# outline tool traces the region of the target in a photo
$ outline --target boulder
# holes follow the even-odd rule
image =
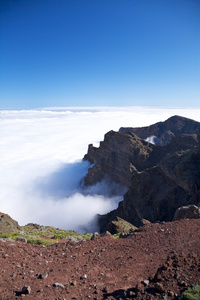
[[[130,231],[130,229],[133,233],[133,231],[138,228],[132,225],[132,224],[117,216],[117,217],[108,224],[107,229],[111,234],[116,234],[121,233],[128,234]]]
[[[14,220],[8,215],[0,212],[0,233],[7,233],[14,232],[18,232],[22,229],[21,228],[18,223],[18,222]]]
[[[93,240],[99,237],[101,235],[97,232],[94,232],[91,238],[91,240]]]
[[[30,294],[31,292],[31,287],[29,286],[23,286],[21,292],[21,294]]]
[[[182,219],[195,219],[200,218],[200,208],[194,205],[187,205],[189,206],[184,206],[180,207],[177,209],[173,218],[173,222],[174,221]]]
[[[15,240],[17,241],[25,243],[27,243],[27,239],[24,237],[19,237]]]

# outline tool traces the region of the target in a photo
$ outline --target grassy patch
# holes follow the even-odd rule
[[[17,238],[22,237],[26,238],[28,243],[36,244],[49,245],[56,243],[60,240],[67,240],[68,238],[74,240],[87,240],[91,239],[92,235],[92,233],[83,234],[76,232],[72,230],[65,230],[56,228],[49,226],[43,226],[31,223],[21,227],[21,231],[19,232],[4,233],[0,234],[0,238],[7,238],[15,241]]]
[[[24,234],[29,236],[49,238],[55,240],[60,240],[65,239],[69,237],[73,237],[75,239],[90,239],[92,235],[93,234],[84,234],[78,233],[72,230],[68,230],[60,229],[49,226],[42,226],[35,224],[27,224],[27,225],[23,227]]]
[[[42,245],[48,246],[56,243],[54,242],[56,241],[46,240],[42,238],[36,238],[31,237],[27,238],[27,243]]]
[[[14,233],[6,233],[0,234],[0,238],[6,238],[10,240],[14,241],[18,238],[23,237],[27,239],[27,243],[43,245],[47,246],[55,243],[57,241],[51,241],[50,239],[50,241],[43,238],[31,237],[31,236],[13,232]]]
[[[21,236],[23,235],[17,232],[13,232],[9,233],[2,233],[0,234],[0,238],[7,238],[11,240],[15,240],[19,237],[23,237]]]
[[[116,233],[118,234],[114,234],[114,238],[116,239],[120,238],[121,233]]]
[[[193,286],[195,287],[189,288],[185,291],[182,294],[179,298],[179,300],[199,300],[200,298],[200,286],[198,285]]]

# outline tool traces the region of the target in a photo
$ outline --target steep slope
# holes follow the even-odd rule
[[[84,159],[89,161],[93,166],[88,170],[88,174],[85,176],[84,181],[85,185],[92,185],[100,182],[103,178],[108,177],[113,181],[129,187],[131,182],[131,179],[133,174],[144,170],[153,166],[156,166],[161,159],[168,154],[176,151],[187,150],[199,145],[200,139],[200,135],[194,134],[185,134],[172,137],[169,143],[168,143],[163,146],[154,145],[145,141],[132,132],[119,132],[111,131],[105,134],[104,141],[100,143],[99,149],[90,144],[88,148],[88,152],[84,157]]]
[[[95,165],[89,169],[84,181],[86,185],[92,185],[102,180],[106,176],[111,178],[114,182],[120,183],[124,185],[129,186],[130,181],[133,173],[137,172],[137,170],[142,170],[147,167],[149,167],[152,163],[150,163],[148,159],[155,146],[141,139],[132,133],[123,133],[111,131],[105,135],[104,141],[100,143],[100,148],[93,147],[93,145],[89,145],[88,152],[83,159],[88,160],[90,163]]]
[[[172,219],[176,209],[181,206],[191,204],[200,205],[200,147],[196,148],[174,153],[164,158],[157,166],[147,169],[142,172],[134,174],[128,191],[124,196],[124,200],[120,202],[117,209],[103,216],[99,216],[100,231],[105,231],[108,225],[116,216],[120,217],[137,226],[142,226],[142,219],[146,219],[152,222],[161,221],[169,221]]]
[[[99,216],[99,223],[101,232],[105,231],[109,223],[118,216],[122,218],[136,226],[142,225],[142,219],[147,219],[152,222],[161,221],[170,221],[178,207],[190,204],[200,205],[200,135],[198,134],[200,127],[200,123],[179,116],[175,116],[165,121],[148,127],[132,129],[122,129],[118,132],[111,131],[105,135],[104,141],[100,143],[99,149],[89,144],[88,154],[83,158],[88,160],[94,165],[89,170],[85,178],[85,185],[91,185],[107,177],[116,182],[125,185],[128,189],[123,201],[119,204],[118,208],[104,216]],[[163,142],[163,146],[150,144],[144,140],[149,134],[157,134],[160,140],[164,141],[163,136],[170,133],[170,138],[168,142]],[[136,132],[142,137],[137,137]]]

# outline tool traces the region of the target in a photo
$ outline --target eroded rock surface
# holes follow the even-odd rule
[[[100,143],[99,149],[89,144],[88,152],[84,158],[89,160],[93,165],[89,170],[85,178],[85,185],[91,185],[100,181],[107,176],[115,182],[125,185],[129,189],[124,196],[124,200],[119,205],[117,209],[103,216],[99,216],[100,229],[102,232],[106,230],[109,223],[118,216],[122,218],[136,226],[142,226],[141,220],[146,219],[151,222],[172,220],[175,212],[180,206],[184,206],[192,204],[199,206],[200,204],[200,123],[183,117],[175,116],[164,122],[160,122],[148,127],[127,129],[123,128],[118,132],[111,131],[106,134],[104,141]],[[152,135],[156,135],[160,142],[155,145],[143,140]]]
[[[155,144],[163,146],[164,145],[168,143],[173,137],[184,134],[200,134],[200,123],[196,121],[184,117],[178,116],[173,116],[163,122],[159,122],[155,124],[146,127],[134,128],[127,128],[121,127],[119,131],[123,133],[127,132],[131,132],[136,134],[139,137],[143,139],[147,139],[153,136],[153,140]]]
[[[110,222],[117,216],[118,216],[137,226],[141,226],[141,219],[146,219],[151,222],[162,221],[171,221],[178,207],[194,204],[200,207],[200,152],[199,147],[182,152],[177,152],[172,155],[165,158],[156,166],[134,174],[128,191],[124,196],[124,200],[120,202],[118,208],[104,216],[99,216],[99,222],[101,231],[104,231]]]
[[[152,164],[148,159],[155,146],[141,139],[134,134],[130,133],[123,133],[111,131],[105,135],[104,141],[100,143],[100,147],[98,148],[94,147],[93,145],[89,145],[88,152],[84,158],[94,165],[93,167],[89,169],[84,181],[86,185],[92,185],[100,181],[106,177],[104,176],[110,177],[113,181],[121,184],[127,186],[129,186],[133,173],[137,172],[137,170],[142,170]]]

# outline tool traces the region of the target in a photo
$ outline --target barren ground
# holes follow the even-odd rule
[[[148,224],[138,230],[131,237],[116,239],[109,237],[99,237],[93,240],[74,243],[65,241],[46,247],[38,245],[26,244],[22,242],[0,241],[0,299],[48,299],[52,300],[59,299],[169,299],[175,299],[185,288],[194,284],[200,284],[200,219],[195,220],[182,220],[170,223],[156,224]],[[30,294],[21,293],[23,286],[31,286]],[[149,280],[146,285],[140,282],[144,280]],[[62,286],[53,286],[59,282]]]

